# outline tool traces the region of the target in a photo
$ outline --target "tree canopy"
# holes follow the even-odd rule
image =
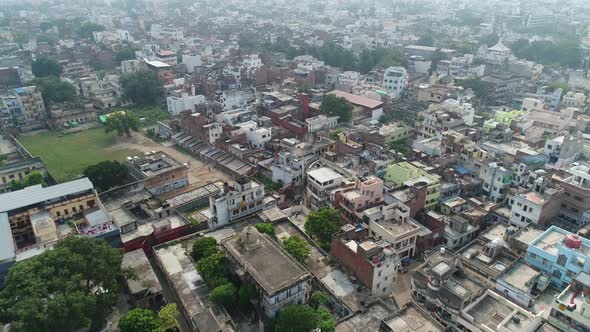
[[[180,326],[177,318],[179,314],[176,303],[170,303],[159,310],[158,317],[159,323],[158,332],[165,332],[176,331],[180,329]]]
[[[311,251],[307,242],[302,238],[296,235],[294,235],[284,240],[283,245],[286,251],[298,261],[302,263],[309,257]]]
[[[314,237],[319,241],[319,245],[325,250],[329,250],[331,243],[332,235],[338,231],[340,227],[340,212],[333,208],[324,207],[316,211],[312,211],[308,216],[304,226],[306,233]]]
[[[194,260],[198,262],[200,259],[211,256],[218,253],[217,242],[215,238],[211,237],[201,237],[196,239],[193,243],[191,254]]]
[[[120,136],[126,135],[126,136],[130,137],[132,131],[138,131],[140,128],[140,123],[138,118],[128,112],[115,112],[108,116],[105,123],[105,131],[108,133],[114,131]]]
[[[275,327],[275,331],[280,332],[307,332],[311,331],[319,326],[319,320],[316,311],[308,305],[303,305],[291,304],[284,307],[279,313]]]
[[[469,88],[473,90],[476,96],[483,104],[487,104],[491,102],[491,89],[490,85],[478,78],[471,78],[473,79],[468,79],[457,81],[456,84],[465,88]]]
[[[62,65],[52,58],[43,56],[39,56],[32,64],[31,67],[33,75],[36,77],[57,76],[58,78],[61,74],[63,69]]]
[[[156,316],[152,310],[139,308],[136,308],[126,313],[119,321],[118,328],[120,332],[151,332],[156,330],[160,325],[158,320]]]
[[[333,94],[329,94],[324,96],[321,103],[320,108],[321,113],[330,116],[339,116],[339,122],[349,122],[352,117],[352,112],[353,106],[346,99],[342,97],[338,97]]]
[[[128,177],[128,166],[125,164],[118,161],[110,161],[108,160],[100,162],[97,164],[88,166],[83,172],[84,176],[88,177],[98,191],[105,191],[117,186],[124,185]]]
[[[126,97],[134,103],[141,105],[149,105],[156,104],[161,99],[163,91],[163,84],[157,75],[157,74],[151,71],[139,71],[135,73],[124,75],[121,78],[121,83]]]
[[[308,303],[312,308],[317,309],[327,304],[331,301],[329,296],[325,293],[322,291],[314,291],[311,296],[308,302]]]
[[[123,48],[116,53],[115,58],[118,63],[122,62],[120,61],[135,59],[135,50],[131,48],[127,47],[125,48]]]
[[[0,321],[4,323],[12,322],[14,330],[44,332],[62,331],[66,332],[87,329],[96,330],[103,326],[106,317],[117,300],[117,278],[121,273],[122,252],[113,248],[107,242],[94,238],[68,237],[58,243],[53,250],[49,250],[39,255],[17,263],[10,269],[5,282],[5,287],[0,293]]]
[[[525,39],[520,39],[511,45],[512,52],[515,56],[546,65],[559,66],[565,66],[575,68],[579,66],[582,62],[583,56],[579,41],[571,39],[561,39],[557,42],[554,42],[546,40],[541,40],[530,42]]]
[[[269,223],[257,223],[256,225],[255,223],[255,228],[261,233],[267,234],[267,235],[271,236],[271,237],[275,235],[275,233],[273,225]]]
[[[47,76],[45,77],[39,77],[25,83],[26,86],[36,86],[41,93],[46,107],[53,104],[73,101],[76,94],[74,85],[62,80],[58,77],[54,76]]]
[[[435,42],[434,38],[432,36],[428,35],[426,36],[424,36],[419,39],[418,40],[415,44],[417,45],[424,46],[434,46]]]
[[[43,176],[40,172],[33,172],[28,175],[22,180],[13,180],[11,183],[11,190],[14,191],[20,190],[30,186],[40,184],[44,187],[48,185],[47,184]]]
[[[235,304],[238,298],[238,290],[233,284],[228,282],[217,287],[213,289],[209,295],[209,299],[214,303],[220,305],[227,306],[231,306]]]
[[[89,22],[86,22],[79,28],[78,33],[80,37],[88,39],[93,39],[93,32],[104,31],[105,27],[101,25]]]
[[[209,287],[214,288],[220,285],[227,283],[229,278],[229,263],[227,258],[224,254],[220,252],[204,258],[200,259],[197,263],[197,269],[201,275],[205,282]]]

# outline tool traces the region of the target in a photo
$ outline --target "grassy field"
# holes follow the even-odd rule
[[[50,173],[60,182],[67,181],[81,176],[83,171],[87,166],[92,165],[105,160],[123,160],[130,155],[137,154],[137,151],[126,149],[108,149],[116,143],[116,133],[112,132],[108,134],[104,132],[104,128],[96,128],[76,133],[60,136],[60,134],[55,132],[47,132],[34,135],[22,136],[18,139],[33,155],[41,157],[45,162]]]

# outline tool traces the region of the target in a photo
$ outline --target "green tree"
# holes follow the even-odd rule
[[[117,111],[107,117],[105,125],[105,131],[108,133],[112,131],[116,131],[119,136],[125,135],[129,138],[131,135],[131,131],[138,131],[140,127],[140,123],[138,118],[128,112],[119,112]]]
[[[317,309],[331,302],[330,298],[325,292],[321,291],[314,291],[311,296],[308,302],[308,306],[309,304],[313,309]]]
[[[82,38],[91,39],[93,39],[93,32],[105,31],[105,27],[101,25],[93,23],[87,22],[80,27],[78,31],[78,35]]]
[[[563,90],[563,94],[565,94],[570,91],[572,90],[572,86],[566,82],[558,81],[553,81],[548,87],[554,90],[560,88]]]
[[[31,64],[31,69],[34,76],[38,77],[55,76],[59,77],[61,75],[63,68],[61,64],[55,59],[50,57],[40,56]]]
[[[329,250],[331,242],[332,236],[334,234],[340,229],[340,215],[339,211],[333,208],[324,207],[316,211],[312,211],[308,216],[304,226],[306,233],[314,237],[319,241],[319,245],[325,250]]]
[[[346,99],[342,97],[338,97],[333,94],[329,94],[324,96],[321,103],[320,108],[321,113],[330,116],[339,116],[339,122],[348,123],[352,117],[352,111],[353,107]]]
[[[236,287],[231,283],[225,283],[214,288],[210,293],[209,298],[213,303],[229,307],[234,305],[238,298],[238,291]]]
[[[117,62],[120,63],[121,61],[135,59],[135,50],[131,48],[127,47],[125,48],[123,48],[117,52],[115,57]]]
[[[284,307],[279,314],[276,322],[275,331],[280,332],[308,332],[318,327],[319,325],[318,315],[314,309],[307,305],[290,304]]]
[[[118,161],[102,161],[97,164],[86,167],[83,172],[84,176],[88,177],[95,187],[100,191],[105,191],[117,186],[125,184],[128,177],[128,166],[125,164]]]
[[[223,253],[216,253],[216,254],[200,259],[197,263],[197,269],[201,275],[205,282],[210,288],[214,288],[220,285],[224,284],[228,282],[229,272],[229,263],[227,259]]]
[[[179,314],[176,303],[171,303],[161,308],[158,314],[159,325],[156,331],[160,332],[164,332],[177,331],[181,328],[177,318]]]
[[[299,236],[295,235],[284,240],[283,245],[286,251],[298,261],[302,263],[309,257],[311,251],[310,250],[307,242]]]
[[[47,184],[44,177],[43,176],[40,172],[33,172],[28,175],[22,180],[21,181],[17,180],[11,182],[11,191],[15,191],[23,189],[27,187],[35,185],[40,184],[44,187],[48,185]]]
[[[238,293],[238,303],[241,308],[245,308],[249,305],[251,300],[257,298],[258,294],[255,287],[250,283],[243,283],[240,287]]]
[[[48,107],[52,104],[56,103],[60,103],[73,101],[76,94],[74,86],[68,82],[60,80],[60,78],[55,76],[49,76],[45,77],[39,77],[25,83],[26,86],[36,86],[41,93],[46,107]]]
[[[192,258],[197,262],[203,258],[211,256],[218,253],[217,242],[215,238],[211,237],[201,237],[196,239],[193,243],[191,254]]]
[[[476,96],[483,104],[487,104],[491,102],[491,86],[485,82],[478,78],[468,79],[457,81],[456,84],[463,87],[472,89]]]
[[[162,98],[163,90],[163,84],[156,73],[149,71],[141,71],[134,73],[121,76],[121,82],[125,96],[134,103],[141,105],[152,105],[157,103]]]
[[[318,326],[322,332],[333,332],[335,329],[336,325],[336,321],[335,321],[327,308],[323,306],[320,306],[316,311],[318,322]]]
[[[53,250],[46,251],[39,255],[17,263],[10,269],[4,284],[5,288],[0,293],[0,322],[6,323],[11,322],[15,331],[34,331],[38,332],[92,330],[100,329],[105,324],[105,319],[117,301],[117,280],[121,273],[122,252],[111,247],[106,241],[88,237],[68,237],[58,243]]]
[[[267,234],[270,236],[274,236],[275,234],[274,228],[272,224],[268,223],[257,223],[256,225],[255,223],[255,228],[261,233]]]
[[[428,35],[420,38],[419,39],[416,43],[416,45],[425,46],[434,46],[435,42],[434,38],[432,36]]]
[[[152,310],[146,309],[136,308],[131,310],[124,316],[120,319],[118,324],[118,328],[120,332],[148,332],[155,331],[160,325],[159,321]]]

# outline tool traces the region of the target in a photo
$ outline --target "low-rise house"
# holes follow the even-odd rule
[[[358,221],[358,211],[377,205],[383,201],[383,181],[377,177],[372,176],[365,178],[356,178],[352,184],[344,183],[343,188],[332,191],[331,195],[334,195],[334,205],[341,209],[343,219],[347,222],[353,223]]]
[[[496,291],[515,303],[525,308],[532,306],[536,298],[549,286],[550,280],[548,276],[533,268],[519,261],[504,273],[501,277],[496,280]]]
[[[45,179],[47,176],[47,171],[46,166],[42,159],[38,157],[28,159],[15,161],[16,162],[8,162],[0,166],[0,190],[6,190],[10,188],[13,181],[19,181],[24,179],[28,175],[32,172],[39,172]]]
[[[516,304],[504,298],[500,295],[488,289],[484,294],[468,306],[462,310],[456,321],[457,326],[469,331],[478,332],[498,331],[511,332],[535,332],[543,322],[542,314],[535,314],[520,307]]]
[[[479,226],[472,223],[468,219],[461,215],[454,215],[449,218],[449,221],[445,230],[445,246],[452,249],[459,248],[472,241],[476,236],[479,229]]]
[[[291,304],[301,304],[306,303],[311,292],[311,274],[266,235],[259,233],[253,226],[247,226],[238,234],[223,240],[221,244],[241,279],[254,284],[260,296],[260,304],[266,316],[273,319],[284,306]]]
[[[158,309],[163,303],[163,289],[143,249],[139,249],[123,254],[122,269],[128,269],[134,272],[134,277],[124,277],[126,287],[130,294],[132,303],[137,307]]]
[[[153,151],[141,157],[135,156],[126,158],[129,166],[130,172],[133,176],[139,180],[143,180],[144,184],[144,188],[148,190],[151,194],[157,195],[178,189],[189,185],[188,174],[188,165],[181,164],[170,156],[162,152]]]

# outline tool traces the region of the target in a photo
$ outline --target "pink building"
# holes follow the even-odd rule
[[[337,189],[334,193],[334,198],[335,206],[342,211],[341,215],[345,223],[351,223],[358,220],[357,212],[376,205],[383,201],[383,194],[384,188],[382,180],[374,176],[370,176],[365,178],[358,178],[353,182],[348,183],[342,188]]]

